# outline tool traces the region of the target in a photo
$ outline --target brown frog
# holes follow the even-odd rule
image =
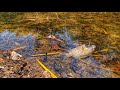
[[[65,54],[67,57],[71,57],[71,56],[77,59],[84,58],[88,56],[94,52],[96,46],[94,45],[92,45],[88,47],[84,44],[82,45],[72,49],[67,53]]]

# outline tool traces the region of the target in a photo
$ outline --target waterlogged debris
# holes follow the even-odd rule
[[[50,35],[48,37],[47,35],[47,40],[48,38],[50,42],[50,46],[52,50],[63,50],[65,49],[61,48],[61,44],[64,44],[64,40],[63,42],[62,40],[57,38],[56,36]]]
[[[11,54],[11,56],[10,56],[12,60],[21,60],[19,59],[23,56],[18,53],[14,51],[12,51]]]
[[[88,47],[84,44],[82,45],[72,49],[67,53],[65,54],[67,57],[71,57],[71,56],[75,58],[76,59],[84,58],[88,56],[94,52],[96,46],[94,45],[92,45]]]
[[[63,42],[64,44],[64,41],[60,39],[56,38],[56,36],[52,35],[47,36],[48,39],[53,39],[57,41]]]
[[[53,40],[52,50],[66,50],[64,49],[60,47],[59,48],[58,42],[54,41]]]

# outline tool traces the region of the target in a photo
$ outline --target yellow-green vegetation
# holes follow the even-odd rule
[[[108,51],[116,51],[119,55],[120,53],[120,12],[0,12],[0,31],[3,31],[4,29],[8,29],[11,31],[17,32],[19,34],[27,34],[32,33],[37,37],[42,38],[46,37],[46,35],[52,31],[53,33],[58,32],[63,32],[62,28],[65,27],[67,27],[70,34],[73,40],[75,40],[77,39],[82,42],[86,44],[91,40],[91,44],[95,44],[97,46],[96,50],[98,51],[106,49]]]

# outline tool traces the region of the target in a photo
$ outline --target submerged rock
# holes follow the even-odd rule
[[[11,54],[11,59],[14,60],[21,60],[19,59],[23,56],[14,51],[12,51]]]
[[[51,75],[46,71],[43,72],[43,77],[46,78],[51,78]]]

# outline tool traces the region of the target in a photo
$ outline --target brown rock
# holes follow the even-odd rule
[[[43,72],[43,77],[46,78],[51,78],[50,74],[46,71]]]
[[[4,61],[1,57],[0,59],[0,63],[3,63]]]

